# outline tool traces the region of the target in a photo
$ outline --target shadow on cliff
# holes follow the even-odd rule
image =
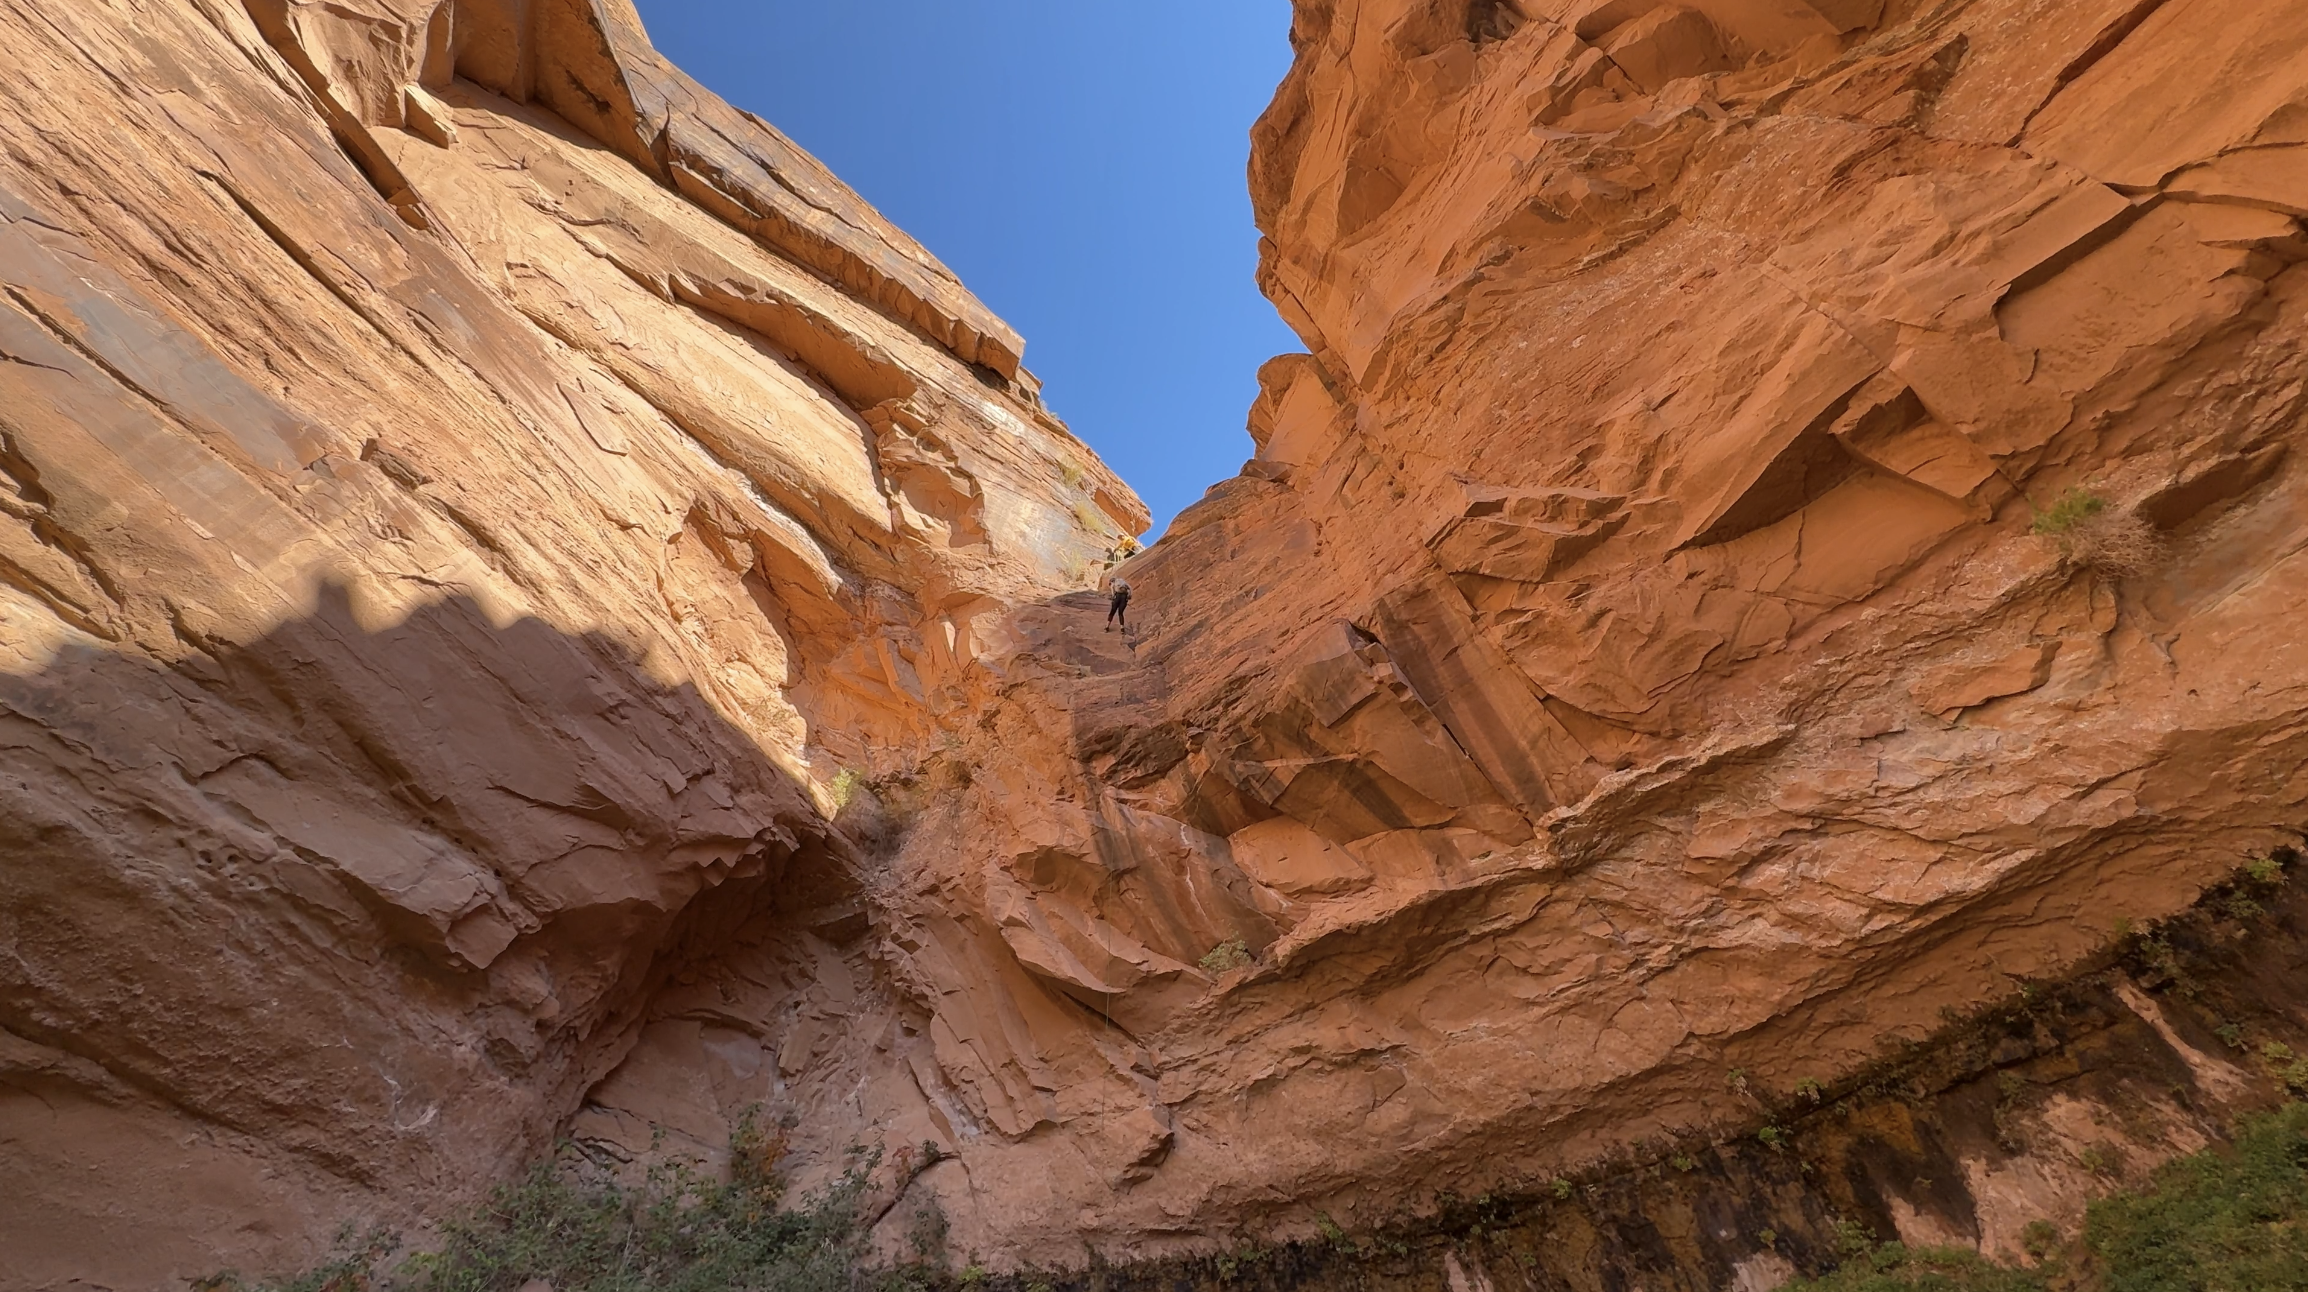
[[[40,1186],[0,1200],[0,1248],[15,1253],[13,1287],[74,1278],[138,1286],[225,1268],[283,1268],[311,1258],[347,1217],[398,1222],[468,1197],[538,1152],[630,1046],[656,990],[746,927],[854,897],[853,846],[821,817],[808,790],[646,643],[492,614],[458,594],[377,625],[344,587],[324,587],[312,612],[239,644],[188,626],[201,615],[170,607],[185,651],[166,665],[76,636],[36,673],[0,676],[0,912],[8,933],[0,974],[0,1139]]]

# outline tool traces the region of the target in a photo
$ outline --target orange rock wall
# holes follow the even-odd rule
[[[761,902],[829,908],[854,895],[850,847],[826,825],[840,778],[917,761],[996,607],[1082,585],[1145,510],[1039,403],[1016,338],[929,256],[772,129],[725,106],[655,59],[625,4],[402,1],[17,3],[0,16],[0,728],[0,1172],[0,1285],[149,1288],[231,1267],[273,1271],[315,1258],[345,1219],[400,1223],[499,1177],[542,1148],[629,1046],[646,1002],[685,952]]]
[[[0,772],[0,1150],[50,1187],[0,1203],[18,1284],[126,1286],[310,1259],[345,1217],[402,1222],[513,1171],[556,1130],[611,1167],[719,1153],[748,1109],[788,1124],[797,1185],[879,1144],[889,1229],[935,1201],[962,1255],[1000,1264],[1143,1256],[1381,1218],[1750,1117],[1753,1097],[1833,1078],[2162,914],[2306,819],[2308,481],[2293,450],[2308,389],[2308,37],[2277,0],[1369,0],[1298,4],[1295,67],[1255,137],[1264,285],[1309,347],[1266,366],[1250,463],[1127,565],[1140,631],[1105,634],[1095,579],[1144,509],[1039,407],[1015,335],[806,156],[664,66],[613,0],[0,2],[15,77],[0,116],[3,431]],[[2005,1188],[1988,1235],[2019,1233],[2030,1194]]]
[[[1637,1142],[1704,1132],[1750,1115],[1726,1074],[1785,1095],[2104,947],[2120,920],[2162,917],[2308,820],[2308,658],[2292,640],[2308,585],[2302,436],[2308,57],[2291,7],[2275,3],[1446,3],[1299,3],[1295,67],[1255,136],[1264,284],[1311,351],[1270,363],[1250,424],[1259,455],[1128,566],[1143,638],[1102,636],[1090,600],[1025,611],[981,678],[979,718],[925,777],[969,786],[932,797],[899,862],[881,954],[927,1017],[882,1042],[907,1055],[925,1106],[906,1126],[960,1152],[924,1177],[978,1250],[1152,1252],[1415,1211],[1441,1191],[1526,1186]],[[1254,964],[1204,956],[1238,939]]]

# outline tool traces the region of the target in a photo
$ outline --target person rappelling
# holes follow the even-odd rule
[[[1133,591],[1127,581],[1118,578],[1113,581],[1110,595],[1109,612],[1105,630],[1111,633],[1118,622],[1124,634],[1128,635],[1127,610]]]

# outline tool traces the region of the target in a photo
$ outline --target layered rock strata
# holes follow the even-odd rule
[[[586,1093],[618,1064],[659,985],[758,907],[792,927],[837,926],[854,916],[856,849],[828,826],[837,781],[919,761],[998,608],[1085,584],[1145,510],[1041,405],[1016,338],[936,262],[776,131],[709,96],[651,54],[627,4],[405,0],[352,3],[16,3],[0,17],[0,633],[0,1245],[0,1285],[150,1288],[224,1269],[281,1270],[314,1258],[346,1219],[406,1224],[542,1152]]]
[[[2162,917],[2308,819],[2308,658],[2291,639],[2308,587],[2308,483],[2294,451],[2308,389],[2308,35],[2277,0],[1300,0],[1294,68],[1254,141],[1264,286],[1309,347],[1264,369],[1253,460],[1126,566],[1143,632],[1107,635],[1092,582],[1144,511],[1037,403],[1015,335],[791,144],[666,68],[613,0],[0,4],[18,63],[1,131],[8,608],[0,1144],[48,1189],[0,1205],[23,1284],[128,1286],[306,1258],[345,1217],[407,1221],[510,1171],[557,1130],[611,1165],[719,1153],[744,1115],[775,1120],[802,1186],[881,1146],[889,1226],[934,1203],[964,1256],[1048,1266],[1377,1221],[1718,1128],[2104,949],[2120,921]],[[1925,1240],[1948,1209],[1891,1180],[1870,1205]],[[2022,1189],[1971,1235],[1993,1248],[2028,1218]]]
[[[1840,1080],[1781,1092],[1727,1082],[1726,1097],[1748,1105],[1748,1125],[1714,1143],[1646,1144],[1530,1193],[1453,1195],[1370,1233],[1322,1232],[1288,1244],[1247,1242],[1225,1250],[1074,1275],[1029,1274],[1059,1289],[1270,1292],[1345,1287],[1397,1292],[1523,1287],[1534,1292],[1710,1292],[1766,1288],[1848,1263],[1862,1244],[1896,1236],[1940,1246],[1981,1248],[2053,1275],[2096,1267],[2083,1240],[2086,1204],[2120,1189],[2154,1190],[2157,1166],[2178,1155],[2218,1153],[2240,1118],[2294,1097],[2302,1023],[2296,1004],[2308,984],[2308,899],[2270,865],[2213,890],[2183,917],[2138,929],[2063,983],[2033,982],[1912,1050]]]
[[[959,1152],[923,1177],[980,1252],[1141,1254],[1368,1221],[1569,1171],[1635,1143],[1699,1135],[1748,1115],[1727,1074],[1784,1097],[2104,948],[2121,920],[2162,917],[2307,819],[2302,474],[2308,51],[2291,7],[2273,3],[1299,3],[1295,67],[1254,138],[1264,286],[1310,347],[1268,366],[1251,426],[1259,454],[1126,568],[1148,627],[1134,643],[1100,635],[1094,603],[1026,610],[980,674],[975,725],[924,776],[968,787],[930,795],[891,875],[881,956],[929,1017],[891,1035],[923,1094],[905,1132]],[[749,1088],[812,1106],[808,1067]]]

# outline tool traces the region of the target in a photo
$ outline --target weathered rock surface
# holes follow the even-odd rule
[[[1438,1192],[1526,1186],[1637,1142],[1698,1134],[1749,1115],[1725,1073],[1778,1093],[1833,1076],[2106,945],[2118,920],[2162,917],[2308,819],[2308,660],[2292,630],[2308,595],[2308,480],[2299,470],[2308,292],[2293,155],[2308,139],[2308,54],[2293,7],[2275,3],[1321,3],[1297,5],[1297,64],[1255,138],[1265,285],[1311,349],[1271,364],[1251,424],[1259,455],[1126,568],[1148,627],[1128,654],[1067,602],[1021,614],[978,678],[977,726],[925,774],[969,787],[931,795],[893,873],[884,956],[931,1018],[899,1041],[930,1105],[908,1126],[961,1154],[923,1177],[979,1250],[1148,1252],[1426,1207]],[[2032,523],[2073,488],[2105,504],[2058,535]],[[1969,1233],[2017,1234],[2029,1197],[2006,1189]],[[1202,957],[1238,939],[1256,963],[1215,973]]]
[[[1119,1292],[1272,1292],[1349,1287],[1381,1292],[1451,1292],[1484,1287],[1553,1292],[1709,1292],[1777,1287],[1792,1271],[1818,1271],[1846,1261],[1860,1233],[2020,1254],[2048,1250],[2038,1221],[2049,1221],[2071,1256],[2086,1203],[2118,1188],[2150,1188],[2156,1166],[2179,1154],[2202,1152],[2233,1132],[2236,1116],[2280,1103],[2302,1034],[2297,1002],[2308,985],[2308,887],[2242,877],[2176,920],[2143,929],[2062,983],[2033,983],[1919,1048],[1838,1081],[1774,1093],[1732,1074],[1724,1096],[1750,1108],[1750,1131],[1712,1144],[1647,1145],[1523,1195],[1464,1194],[1370,1234],[1314,1234],[1289,1244],[1254,1244],[1051,1280],[1067,1292],[1101,1286]]]
[[[617,0],[0,2],[14,76],[0,118],[4,618],[0,1152],[45,1188],[0,1202],[17,1284],[125,1287],[308,1258],[346,1216],[407,1220],[509,1172],[558,1129],[609,1161],[718,1152],[747,1108],[786,1122],[800,1181],[883,1145],[894,1218],[936,1199],[962,1251],[999,1263],[1141,1256],[1385,1217],[1748,1120],[1754,1098],[1834,1078],[2161,915],[2308,819],[2308,480],[2296,451],[2308,389],[2308,34],[2279,0],[1299,0],[1296,66],[1255,139],[1265,287],[1310,347],[1265,368],[1251,462],[1127,566],[1143,634],[1104,634],[1093,579],[1143,509],[1038,406],[1013,333],[794,146],[663,66]],[[1904,1230],[2001,1244],[2078,1184],[1871,1199]],[[2102,504],[2057,534],[2033,521],[2073,489]]]
[[[0,597],[0,1215],[0,1284],[150,1287],[235,1266],[250,1272],[308,1261],[348,1216],[405,1221],[534,1154],[624,1055],[650,998],[698,944],[716,945],[757,906],[803,928],[854,897],[853,850],[826,823],[837,775],[918,762],[995,608],[1082,585],[1145,511],[1039,404],[1016,338],[938,264],[773,130],[728,108],[655,59],[623,3],[72,3],[21,0],[0,15]]]

